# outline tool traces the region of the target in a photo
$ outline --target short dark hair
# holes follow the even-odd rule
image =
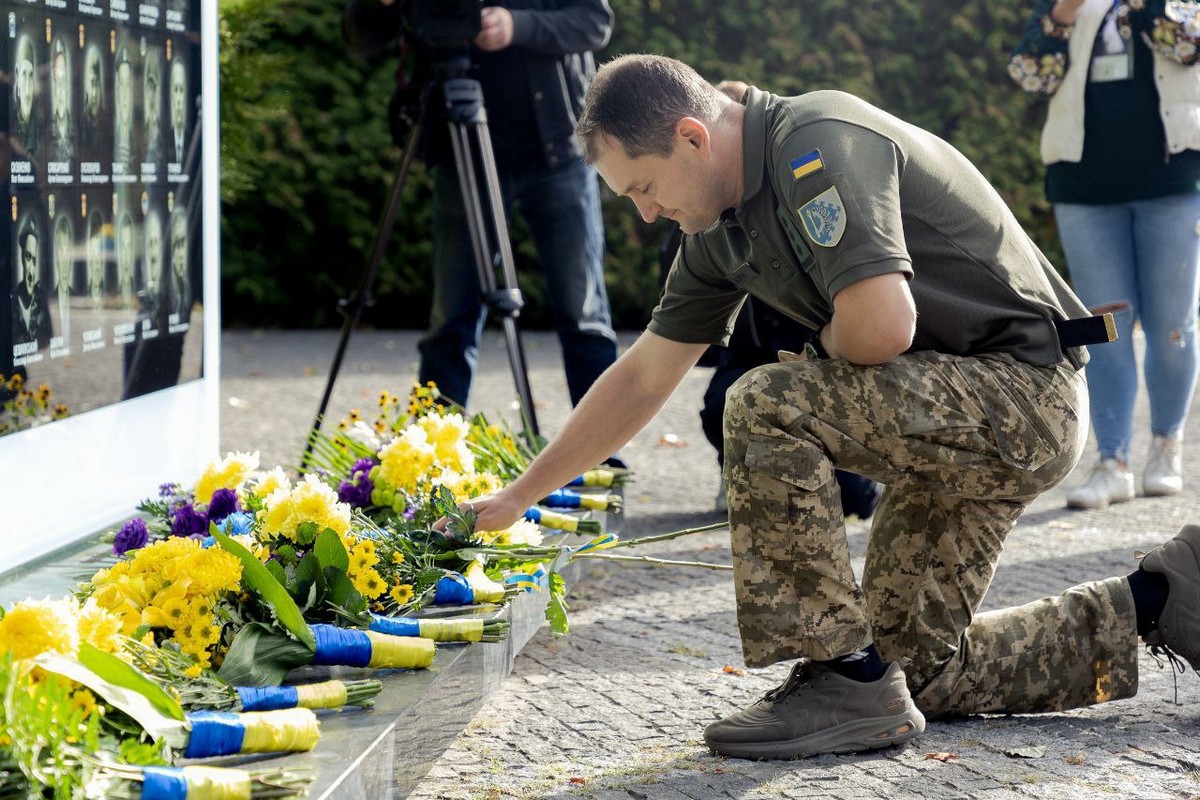
[[[19,231],[17,242],[21,250],[27,250],[27,240],[31,235],[36,241],[40,241],[39,232],[31,214],[26,218]]]
[[[650,155],[665,157],[672,152],[675,125],[682,117],[694,117],[705,122],[713,122],[719,117],[726,98],[689,66],[675,59],[650,54],[632,54],[619,57],[605,64],[597,73],[588,91],[576,130],[587,160],[592,163],[599,155],[598,144],[602,135],[618,139],[629,159]]]

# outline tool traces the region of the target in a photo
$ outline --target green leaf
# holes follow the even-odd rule
[[[313,583],[317,581],[320,573],[320,566],[319,562],[314,554],[310,553],[303,558],[298,565],[296,571],[296,578],[298,582]]]
[[[317,536],[313,550],[322,568],[334,567],[344,573],[349,569],[349,557],[344,545],[336,532],[328,527]]]
[[[105,680],[115,685],[134,690],[143,696],[162,713],[181,721],[185,719],[184,711],[177,701],[166,692],[161,686],[135,667],[115,656],[105,652],[86,642],[81,642],[78,653],[79,662]]]
[[[558,637],[566,635],[568,631],[567,604],[565,598],[566,587],[565,582],[561,575],[557,573],[549,573],[549,585],[550,595],[545,614],[552,635]]]
[[[320,568],[316,556],[309,552],[299,563],[295,572],[295,584],[291,588],[291,594],[293,598],[303,609],[311,606],[316,594],[324,591],[323,579],[320,573]]]
[[[70,679],[87,687],[103,698],[106,703],[126,713],[154,739],[166,739],[170,746],[177,749],[186,745],[186,727],[183,720],[166,711],[140,691],[144,684],[138,688],[127,686],[118,681],[137,683],[105,661],[94,659],[110,676],[116,676],[117,680],[101,675],[78,660],[69,658],[52,651],[46,651],[34,658],[33,662],[45,670]],[[174,711],[181,714],[177,706]]]
[[[334,605],[349,608],[353,608],[364,604],[362,597],[346,574],[333,568],[327,568],[324,572],[329,587],[328,602]]]
[[[282,566],[277,562],[272,560],[264,565],[268,572],[282,585],[286,586],[287,581],[285,572]]]
[[[312,663],[313,650],[291,639],[281,632],[261,623],[253,622],[242,627],[235,637],[217,675],[231,686],[276,686],[281,684],[290,670]]]
[[[243,565],[243,582],[256,592],[265,603],[269,605],[280,623],[311,651],[315,651],[316,645],[315,639],[300,610],[285,588],[249,550],[231,538],[219,532],[213,532],[214,537],[223,549],[238,557]]]
[[[473,541],[476,513],[473,509],[464,512],[457,506],[450,488],[439,484],[436,499],[436,504],[441,512],[447,517],[448,521],[445,531],[445,538],[452,546]]]

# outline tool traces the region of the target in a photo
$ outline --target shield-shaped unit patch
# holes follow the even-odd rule
[[[846,223],[845,207],[836,186],[832,186],[796,210],[806,231],[814,244],[825,247],[834,247],[839,243],[845,231]]]

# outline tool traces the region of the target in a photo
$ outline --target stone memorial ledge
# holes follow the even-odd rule
[[[380,800],[406,797],[479,711],[486,700],[512,670],[517,655],[546,621],[547,592],[520,592],[502,607],[475,610],[477,618],[506,620],[511,625],[505,640],[493,643],[439,643],[432,666],[422,670],[373,670],[339,667],[306,667],[290,672],[288,683],[310,683],[330,678],[353,679],[376,678],[384,684],[372,708],[319,712],[320,738],[312,752],[179,762],[250,768],[260,765],[307,771],[313,778],[308,797],[318,800]],[[0,573],[0,603],[7,605],[26,598],[59,597],[112,561],[111,547],[93,540],[57,552],[15,570]],[[621,513],[587,512],[586,518],[602,520],[609,532],[620,532]],[[562,570],[569,586],[583,577],[586,561],[575,561]],[[467,616],[471,609],[442,607],[425,611],[424,617]]]

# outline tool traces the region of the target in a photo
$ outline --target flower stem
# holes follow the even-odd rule
[[[619,540],[609,548],[629,547],[671,540],[689,535],[714,531],[728,527],[728,522],[720,522],[703,526],[675,531],[662,534]]]
[[[675,560],[663,559],[650,556],[628,556],[599,552],[588,552],[573,556],[573,558],[588,559],[601,559],[631,562],[639,562],[659,566],[677,566],[701,568],[724,571],[729,571],[733,569],[732,565],[718,564],[708,562]]]

